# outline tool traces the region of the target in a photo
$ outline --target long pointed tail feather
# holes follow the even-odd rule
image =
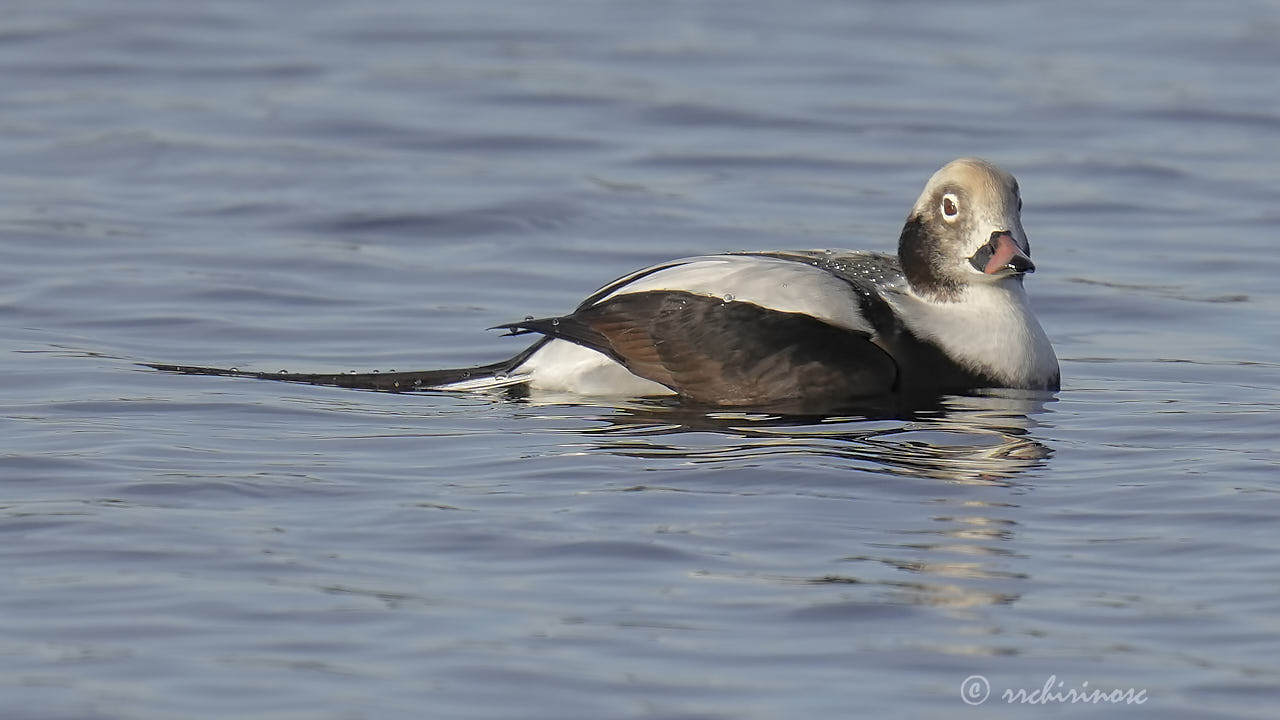
[[[536,352],[549,342],[551,338],[543,337],[513,357],[496,363],[466,368],[402,372],[340,373],[304,373],[243,371],[239,369],[151,363],[138,364],[161,371],[191,375],[220,376],[289,382],[389,392],[442,391],[468,391],[513,388],[527,384],[530,379],[529,374],[520,372],[519,367]]]
[[[498,363],[468,368],[402,372],[344,373],[304,373],[243,371],[238,369],[149,363],[140,364],[161,371],[191,375],[220,376],[279,381],[389,392],[406,392],[436,390],[475,390],[503,388],[523,384],[528,377],[509,373],[513,361],[506,360]]]

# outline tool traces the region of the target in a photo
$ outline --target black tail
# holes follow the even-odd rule
[[[542,338],[512,358],[491,364],[464,368],[404,372],[336,373],[306,373],[242,371],[237,368],[224,368],[148,363],[139,364],[161,371],[192,375],[220,376],[288,382],[388,392],[407,392],[436,390],[448,385],[471,382],[475,387],[464,389],[478,389],[520,386],[524,384],[517,376],[506,378],[551,338]],[[492,378],[492,383],[483,382]]]
[[[242,371],[236,368],[222,368],[145,363],[141,365],[162,371],[192,375],[221,376],[290,382],[389,392],[407,392],[436,389],[443,385],[496,375],[508,369],[512,361],[507,361],[469,368],[403,372],[314,374],[310,373],[268,372]]]

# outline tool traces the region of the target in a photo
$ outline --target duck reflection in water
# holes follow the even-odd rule
[[[596,417],[602,426],[586,431],[576,427],[573,432],[593,439],[598,450],[634,457],[682,458],[699,463],[729,462],[769,456],[818,455],[846,462],[850,468],[966,483],[1011,484],[1016,475],[1045,465],[1053,451],[1031,435],[1038,422],[1033,418],[1055,399],[1048,393],[1008,390],[993,390],[973,395],[917,398],[915,404],[868,404],[825,415],[800,415],[766,411],[728,412],[675,401],[612,405],[614,412]],[[554,395],[525,399],[540,405],[565,400]],[[708,432],[714,434],[714,442],[702,442]]]
[[[996,390],[980,394],[937,398],[916,407],[863,407],[860,412],[826,416],[789,416],[776,413],[711,411],[678,403],[617,405],[597,414],[548,412],[555,397],[526,399],[541,420],[569,420],[562,432],[573,437],[568,453],[599,452],[644,459],[649,467],[675,462],[690,469],[688,475],[662,473],[661,485],[634,484],[617,490],[649,492],[773,494],[793,457],[801,494],[821,494],[821,503],[852,501],[847,553],[816,573],[762,576],[754,572],[704,571],[700,576],[724,582],[773,582],[827,589],[800,612],[862,619],[870,606],[899,605],[959,609],[1017,602],[1027,578],[1016,539],[1022,513],[1019,499],[1028,489],[1017,477],[1047,466],[1054,451],[1034,434],[1054,397],[1044,393]],[[904,522],[902,515],[860,511],[877,500],[923,507],[927,511]],[[990,648],[943,641],[946,653],[986,653]],[[815,466],[846,471],[813,473]],[[584,421],[599,425],[584,431]]]

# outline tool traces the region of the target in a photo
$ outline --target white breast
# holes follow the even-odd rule
[[[959,302],[930,302],[911,293],[892,294],[888,299],[904,323],[918,337],[935,341],[950,357],[972,369],[989,373],[1009,388],[1046,389],[1059,372],[1057,358],[1047,336],[1032,312],[1021,283],[1011,278],[997,283],[976,283],[969,285]]]

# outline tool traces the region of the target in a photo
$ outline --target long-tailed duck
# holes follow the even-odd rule
[[[829,250],[746,252],[691,257],[649,267],[612,282],[589,296],[570,314],[501,325],[510,335],[539,334],[538,341],[508,360],[474,368],[368,374],[286,374],[153,364],[154,368],[178,372],[240,376],[391,391],[465,391],[520,387],[588,395],[640,396],[677,395],[697,403],[720,406],[837,406],[872,397],[950,393],[992,387],[1055,391],[1060,386],[1056,353],[1028,304],[1022,280],[1034,267],[1020,217],[1021,201],[1015,177],[982,159],[961,157],[934,173],[910,212],[900,236],[897,256],[867,251]]]

